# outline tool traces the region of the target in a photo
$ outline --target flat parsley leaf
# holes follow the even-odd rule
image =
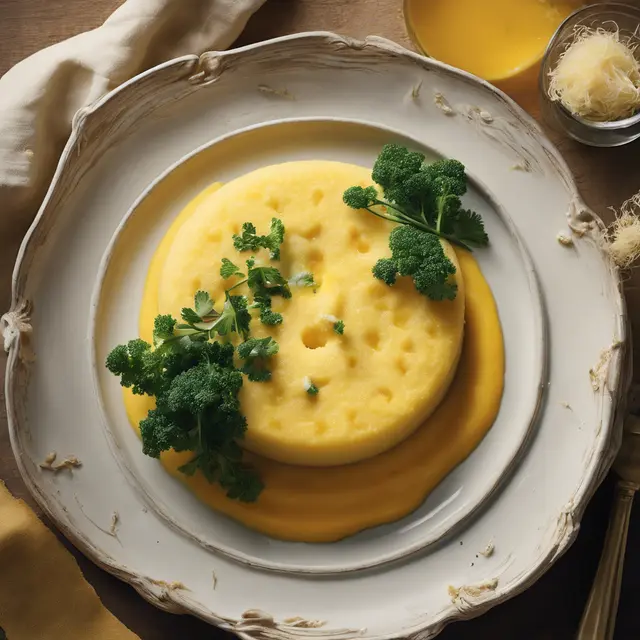
[[[193,309],[189,308],[183,308],[181,311],[181,316],[184,321],[188,325],[192,325],[201,322],[201,318]]]
[[[214,303],[210,296],[208,292],[204,291],[199,291],[195,294],[194,301],[195,313],[201,318],[208,316],[212,312],[214,307]]]
[[[244,275],[235,264],[228,259],[223,257],[222,262],[220,269],[220,274],[222,278],[227,279],[233,276],[245,277]]]
[[[484,227],[484,222],[479,214],[470,210],[460,209],[456,216],[451,223],[452,233],[458,238],[468,245],[480,247],[487,246],[489,239]]]
[[[283,277],[281,273],[277,268],[269,266],[264,266],[260,267],[254,267],[249,270],[248,275],[248,285],[254,294],[273,296],[280,296],[287,299],[291,297],[291,293],[287,279]]]
[[[207,325],[211,333],[217,333],[222,336],[227,335],[232,332],[236,332],[246,339],[249,334],[249,325],[251,320],[251,316],[248,310],[248,305],[246,296],[238,295],[230,295],[227,291],[225,294],[225,301],[222,312],[217,318]]]

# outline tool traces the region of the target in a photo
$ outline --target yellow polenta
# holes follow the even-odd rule
[[[453,379],[462,347],[465,303],[461,273],[455,275],[460,292],[454,301],[435,302],[418,293],[409,278],[401,278],[393,288],[374,279],[370,271],[377,258],[388,255],[389,223],[365,212],[352,210],[342,203],[342,192],[352,184],[370,185],[370,169],[329,161],[305,161],[271,166],[254,171],[200,197],[175,235],[167,253],[157,290],[159,312],[179,316],[182,307],[191,307],[195,290],[207,290],[220,307],[226,289],[239,279],[223,281],[219,272],[222,257],[241,265],[251,254],[239,254],[233,247],[232,235],[239,232],[244,221],[252,222],[260,233],[267,233],[272,217],[281,218],[287,230],[278,269],[287,276],[311,270],[318,285],[317,290],[293,287],[293,297],[288,300],[274,299],[274,308],[285,316],[281,327],[265,327],[255,317],[251,327],[253,337],[273,336],[280,345],[280,353],[272,359],[273,379],[268,383],[245,382],[239,398],[249,426],[243,445],[252,452],[285,463],[312,466],[331,466],[359,461],[385,451],[407,438],[438,406]],[[309,396],[303,387],[307,378],[321,390],[317,396]],[[335,317],[344,321],[346,328],[343,336],[332,331]],[[258,262],[270,262],[266,251],[256,255]],[[456,255],[447,244],[445,249],[457,265]]]
[[[308,467],[289,465],[249,453],[245,455],[245,462],[254,468],[266,486],[256,503],[246,503],[228,498],[218,483],[210,483],[199,473],[189,477],[178,470],[193,457],[193,453],[169,451],[161,453],[162,466],[175,478],[183,483],[201,500],[209,506],[264,534],[280,539],[303,542],[332,542],[366,528],[395,521],[417,508],[429,493],[451,470],[471,453],[494,422],[500,406],[504,377],[504,347],[497,309],[490,289],[472,255],[465,251],[458,251],[458,257],[465,283],[465,338],[459,366],[448,394],[433,414],[410,436],[397,446],[377,456],[353,464],[331,467]],[[161,268],[174,236],[180,226],[196,208],[197,200],[178,217],[158,248],[150,267],[140,317],[142,339],[151,340],[153,319],[157,311],[157,291]],[[132,426],[137,430],[140,422],[155,405],[153,398],[133,394],[130,389],[123,389],[126,408]]]

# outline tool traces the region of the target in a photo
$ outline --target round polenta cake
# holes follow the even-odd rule
[[[259,234],[267,234],[272,217],[282,220],[286,230],[280,260],[272,262],[287,278],[303,272],[312,272],[317,287],[293,287],[291,299],[273,298],[273,308],[285,317],[281,326],[265,326],[255,317],[251,325],[252,337],[272,336],[280,345],[279,353],[269,362],[274,376],[268,384],[245,382],[239,396],[249,426],[242,445],[250,451],[284,463],[312,466],[331,466],[355,462],[379,454],[407,438],[438,406],[454,377],[463,342],[465,306],[464,287],[456,255],[448,244],[443,242],[446,253],[457,267],[458,296],[452,301],[433,301],[418,292],[409,278],[400,278],[392,288],[372,277],[371,269],[378,258],[390,255],[388,243],[391,224],[365,212],[353,210],[342,203],[342,192],[351,185],[371,185],[370,169],[331,161],[300,161],[258,169],[198,198],[190,215],[175,234],[159,277],[157,311],[179,317],[182,307],[191,307],[196,290],[208,291],[219,308],[224,301],[224,290],[243,279],[239,276],[224,281],[220,275],[221,260],[226,257],[243,269],[250,252],[239,253],[233,246],[233,234],[239,233],[243,222],[253,222]],[[270,264],[269,252],[260,249],[255,255],[257,264]],[[344,335],[338,334],[332,326],[337,318],[345,323]],[[309,380],[320,390],[314,397],[304,391]],[[233,293],[244,293],[242,286]]]

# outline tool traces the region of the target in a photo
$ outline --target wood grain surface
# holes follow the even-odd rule
[[[530,590],[475,620],[450,626],[441,635],[442,640],[467,640],[483,638],[530,640],[568,640],[574,636],[596,567],[606,527],[612,495],[613,480],[610,476],[598,491],[588,509],[577,541],[565,556]],[[324,29],[355,37],[381,35],[411,48],[405,31],[400,0],[269,0],[253,18],[237,44],[244,44],[299,31]],[[122,0],[0,0],[0,75],[24,57],[55,42],[96,27],[120,4]],[[549,132],[572,169],[587,204],[606,220],[611,220],[610,206],[616,206],[640,188],[640,142],[618,149],[598,149],[585,147]],[[188,616],[175,616],[158,611],[139,597],[133,589],[94,566],[58,534],[59,538],[75,555],[86,577],[93,585],[107,607],[144,640],[221,638],[224,633]],[[624,580],[615,640],[632,640],[640,637],[640,619],[636,597],[640,592],[640,506],[632,517]],[[0,392],[0,475],[14,495],[23,498],[40,513],[20,479],[11,450],[7,431],[4,398]],[[7,310],[10,299],[10,278],[14,260],[25,229],[14,227],[0,239],[0,311]],[[627,300],[633,328],[637,331],[640,324],[640,290],[637,277],[627,281]],[[516,96],[523,105],[537,117],[535,90],[533,85],[529,93]],[[0,377],[3,381],[6,358],[3,353],[0,357]],[[640,340],[636,340],[635,361],[639,364]]]

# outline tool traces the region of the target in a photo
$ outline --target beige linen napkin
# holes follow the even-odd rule
[[[74,113],[136,74],[162,62],[186,54],[199,54],[207,50],[221,50],[229,47],[242,31],[249,18],[266,0],[127,0],[102,26],[40,51],[16,65],[0,79],[0,234],[9,225],[24,222],[33,217],[43,197],[69,133]]]
[[[266,0],[127,0],[101,27],[43,50],[21,62],[0,78],[0,257],[8,250],[1,243],[10,227],[23,228],[34,217],[48,186],[69,133],[74,113],[141,71],[178,56],[228,48],[239,35],[250,17]],[[74,559],[23,502],[15,500],[0,481],[0,623],[10,640],[130,640],[137,638],[104,608],[95,592],[83,577]]]

